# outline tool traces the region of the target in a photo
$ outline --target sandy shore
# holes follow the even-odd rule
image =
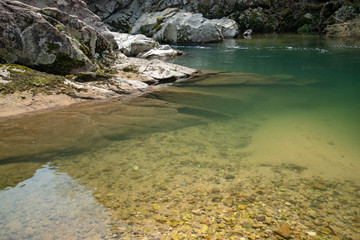
[[[85,100],[78,98],[73,98],[65,94],[49,95],[41,93],[34,96],[27,92],[11,94],[0,97],[0,106],[1,110],[0,115],[0,119],[22,114],[44,110],[56,109],[56,108],[68,106],[72,104],[81,102]]]

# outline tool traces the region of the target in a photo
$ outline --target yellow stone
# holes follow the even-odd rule
[[[187,214],[183,216],[183,220],[185,221],[189,221],[191,219],[191,215],[189,214]]]
[[[238,208],[241,210],[244,210],[248,207],[245,205],[241,204],[237,206],[239,207]]]

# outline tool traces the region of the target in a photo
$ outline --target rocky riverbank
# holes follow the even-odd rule
[[[0,65],[0,104],[1,110],[0,117],[6,117],[34,111],[67,106],[74,103],[78,103],[91,100],[105,100],[115,98],[119,98],[138,96],[155,88],[159,84],[172,82],[199,74],[197,70],[188,68],[154,59],[150,60],[135,58],[129,58],[118,52],[117,59],[111,69],[97,72],[83,72],[76,75],[59,76],[37,71],[23,66],[12,64],[6,64]]]
[[[170,8],[176,8],[184,12],[201,14],[208,19],[220,19],[224,17],[234,20],[238,24],[240,33],[242,33],[248,29],[252,29],[255,33],[274,32],[283,32],[318,33],[320,34],[327,33],[326,27],[336,24],[342,24],[355,19],[358,26],[360,22],[356,19],[360,12],[358,0],[343,1],[339,0],[310,1],[280,0],[259,0],[255,1],[243,0],[220,0],[216,1],[212,0],[187,1],[169,0],[161,1],[147,0],[143,1],[137,0],[108,0],[104,1],[92,0],[86,0],[91,10],[97,14],[113,30],[124,32],[129,32],[144,15],[152,14],[163,11]],[[158,26],[161,22],[155,25]]]
[[[141,35],[133,35],[110,32],[97,16],[88,9],[85,3],[81,1],[67,1],[63,2],[49,1],[45,2],[0,0],[0,11],[3,17],[0,21],[0,29],[2,33],[0,37],[0,63],[5,63],[0,66],[0,105],[2,109],[0,117],[5,117],[33,111],[65,106],[75,103],[91,100],[103,100],[132,95],[136,96],[151,90],[155,85],[172,82],[196,75],[198,71],[162,61],[155,58],[173,58],[181,53],[166,45],[161,45],[154,40]]]

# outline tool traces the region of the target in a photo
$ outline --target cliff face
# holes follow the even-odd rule
[[[345,22],[354,19],[359,15],[360,9],[360,0],[336,0],[332,1],[322,0],[215,0],[200,0],[196,1],[180,0],[107,0],[103,1],[95,0],[86,0],[87,3],[92,11],[99,15],[102,20],[114,30],[124,32],[128,32],[138,18],[145,13],[152,12],[161,11],[167,8],[179,8],[185,11],[198,13],[202,13],[204,17],[212,19],[217,18],[227,17],[234,20],[239,24],[240,33],[250,28],[255,32],[315,32],[319,33],[323,32],[326,26]]]

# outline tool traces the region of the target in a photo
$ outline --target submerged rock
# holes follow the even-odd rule
[[[286,238],[290,238],[291,234],[290,226],[287,224],[282,224],[279,229],[274,230],[274,232],[282,237],[288,239]]]

